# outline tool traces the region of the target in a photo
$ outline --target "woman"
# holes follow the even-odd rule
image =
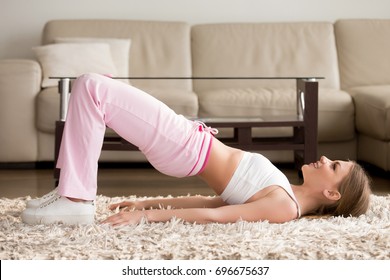
[[[318,162],[302,166],[304,182],[301,186],[292,186],[285,175],[260,154],[246,152],[225,145],[212,136],[218,131],[207,127],[203,123],[191,121],[175,113],[164,104],[142,91],[109,78],[95,74],[87,74],[78,78],[74,83],[57,166],[62,170],[58,188],[42,198],[30,201],[22,214],[22,220],[29,224],[62,222],[68,224],[93,223],[95,210],[94,202],[97,188],[97,164],[103,141],[106,126],[112,128],[122,137],[139,148],[154,167],[162,173],[177,177],[192,176],[200,176],[218,195],[212,198],[200,196],[130,202],[124,202],[110,206],[111,211],[118,207],[125,209],[107,218],[102,222],[114,225],[137,224],[144,218],[150,222],[163,222],[175,217],[188,222],[206,223],[210,222],[229,223],[239,220],[252,221],[287,222],[311,213],[353,216],[364,214],[368,207],[370,192],[369,180],[360,166],[354,162],[340,161],[332,161],[323,156]],[[152,210],[160,205],[172,207],[168,209]]]

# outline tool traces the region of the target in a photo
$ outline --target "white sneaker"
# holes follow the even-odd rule
[[[26,204],[26,208],[36,208],[40,206],[43,203],[47,201],[53,197],[55,196],[59,196],[57,193],[58,186],[55,189],[41,197],[41,198],[32,199],[27,201]]]
[[[36,208],[27,208],[22,212],[21,217],[23,222],[29,224],[49,224],[59,222],[70,225],[79,224],[91,224],[94,222],[95,206],[94,202],[74,202],[65,197],[57,196],[53,197]]]

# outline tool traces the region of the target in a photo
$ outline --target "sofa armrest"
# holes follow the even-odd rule
[[[19,60],[10,59],[6,60],[0,60],[0,153],[0,162],[4,163],[11,162],[36,162],[38,153],[38,135],[35,123],[35,103],[36,97],[40,90],[42,73],[41,68],[38,62],[31,60]]]

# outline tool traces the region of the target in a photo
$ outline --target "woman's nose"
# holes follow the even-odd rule
[[[327,157],[323,156],[321,156],[320,161],[321,163],[325,163],[329,162],[329,159]]]

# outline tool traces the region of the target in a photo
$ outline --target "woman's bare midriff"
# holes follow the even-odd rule
[[[202,179],[219,195],[222,193],[232,177],[242,157],[243,157],[244,151],[234,148],[227,146],[218,140],[214,137],[208,161],[206,166],[202,173],[197,175]]]
[[[208,162],[203,172],[197,175],[202,179],[219,195],[223,192],[231,179],[241,160],[244,154],[244,151],[227,146],[214,137],[211,149]],[[296,206],[290,196],[282,187],[275,185],[271,185],[259,190],[245,202],[253,202],[268,196],[278,197],[278,199],[285,198],[287,199],[288,203],[292,204],[292,208]]]

